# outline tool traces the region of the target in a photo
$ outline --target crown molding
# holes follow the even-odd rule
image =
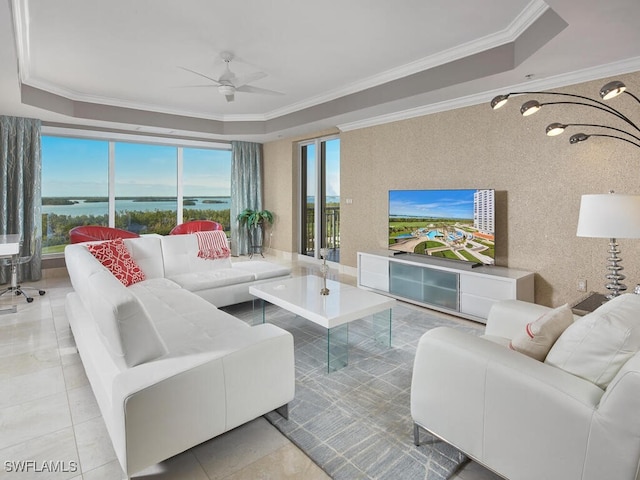
[[[420,72],[506,44],[513,42],[550,7],[542,0],[532,0],[527,6],[512,22],[508,27],[503,30],[446,50],[399,67],[381,73],[368,78],[305,100],[267,113],[264,117],[268,120],[289,114],[371,88]]]
[[[542,0],[532,0],[525,8],[513,21],[506,30],[511,41],[515,41],[522,33],[528,29],[530,25],[546,12],[550,7]]]
[[[158,105],[100,96],[83,94],[32,76],[30,70],[29,27],[28,0],[12,0],[16,42],[21,83],[76,101],[182,116],[225,122],[263,122],[287,115],[374,87],[462,58],[514,41],[550,7],[542,0],[532,0],[522,12],[503,30],[449,49],[353,83],[263,114],[240,114],[224,115],[208,114],[164,107]]]
[[[101,130],[96,128],[88,129],[84,127],[51,125],[43,124],[42,129],[42,134],[46,135],[68,137],[83,138],[100,140],[158,144],[196,148],[214,149],[231,150],[231,142],[195,139],[177,136],[159,135],[154,135],[147,133],[137,133],[108,130]]]
[[[227,122],[250,121],[266,121],[265,115],[261,114],[237,115],[224,115],[206,114],[184,110],[169,108],[152,104],[84,94],[43,80],[32,76],[30,72],[29,21],[29,15],[28,0],[11,0],[16,48],[18,61],[20,83],[69,99],[69,100],[146,111],[181,116],[200,118],[210,120]]]
[[[498,90],[493,90],[487,93],[498,95],[497,94],[515,90],[527,89],[528,91],[532,90],[548,90],[587,82],[604,78],[636,72],[640,70],[640,57],[633,57],[616,62],[549,77],[544,79],[528,81],[527,82],[505,87]]]
[[[267,119],[264,114],[238,114],[224,115],[208,114],[200,112],[168,108],[156,105],[139,102],[82,94],[72,90],[62,88],[57,85],[31,78],[27,81],[22,81],[23,84],[63,97],[72,101],[130,109],[166,114],[177,116],[188,117],[225,122],[248,122],[252,121],[263,122]]]
[[[487,95],[483,93],[464,97],[460,97],[453,100],[441,102],[413,108],[391,113],[368,118],[363,120],[338,124],[337,127],[341,132],[345,132],[395,122],[432,114],[479,104],[486,100]]]
[[[21,82],[24,84],[59,96],[74,101],[131,109],[182,116],[199,118],[218,121],[229,121],[224,115],[209,115],[198,112],[194,112],[172,109],[152,104],[145,103],[84,94],[44,81],[34,78],[30,78]]]
[[[336,126],[343,132],[380,125],[384,124],[475,105],[487,102],[496,95],[514,91],[524,90],[529,91],[537,90],[541,91],[568,86],[609,77],[640,71],[640,56],[621,61],[538,80],[530,81],[459,98],[451,100],[409,109],[388,114],[372,117],[359,121],[343,123]]]
[[[210,115],[130,101],[87,95],[45,82],[30,75],[29,17],[29,0],[10,0],[12,9],[14,32],[17,53],[19,77],[22,83],[77,101],[216,121],[227,122],[265,122],[377,86],[501,45],[515,41],[526,29],[550,8],[543,0],[532,0],[507,28],[498,32],[385,72],[285,107],[261,114]],[[529,81],[477,94],[373,117],[358,121],[344,123],[337,126],[340,131],[348,131],[412,118],[488,102],[494,95],[511,91],[526,90],[547,90],[612,76],[640,71],[640,56],[618,62],[546,78]]]
[[[18,73],[20,81],[23,83],[28,76],[28,67],[30,63],[29,34],[28,17],[29,19],[27,0],[11,0],[11,5],[14,29],[14,35],[16,47],[16,53],[18,61]]]

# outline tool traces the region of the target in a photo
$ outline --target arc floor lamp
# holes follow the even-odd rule
[[[626,277],[622,273],[617,238],[640,238],[640,195],[620,195],[612,191],[607,194],[583,195],[581,199],[577,231],[577,236],[584,237],[609,238],[608,262],[606,278],[607,299],[611,299],[625,292],[627,288],[622,282]],[[572,145],[583,142],[592,137],[603,137],[619,140],[640,148],[640,129],[636,123],[619,110],[599,100],[577,94],[554,92],[513,92],[497,96],[491,100],[491,106],[495,111],[506,104],[510,96],[528,94],[552,96],[558,100],[542,103],[533,99],[522,104],[520,111],[524,117],[537,113],[544,105],[574,105],[596,109],[616,118],[624,128],[602,124],[553,122],[547,126],[545,132],[549,137],[561,134],[569,127],[587,127],[595,129],[595,133],[577,133],[572,135],[569,140]],[[616,80],[606,84],[600,89],[599,96],[605,101],[624,93],[640,104],[640,98],[628,91],[625,84]]]

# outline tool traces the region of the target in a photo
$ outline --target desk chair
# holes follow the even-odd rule
[[[22,295],[28,303],[34,302],[32,297],[26,293],[29,290],[37,291],[40,296],[44,295],[47,291],[33,287],[24,287],[19,284],[18,275],[18,270],[19,266],[30,261],[34,255],[36,242],[35,239],[35,235],[33,235],[29,246],[30,248],[29,254],[25,256],[12,255],[10,259],[0,259],[0,265],[10,265],[11,271],[11,277],[10,286],[1,291],[0,292],[0,296],[14,291],[15,295]],[[22,247],[22,240],[20,244],[20,250]]]

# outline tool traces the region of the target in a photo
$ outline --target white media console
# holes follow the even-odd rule
[[[481,266],[474,268],[449,261],[440,261],[436,258],[409,254],[397,255],[390,251],[383,251],[376,252],[358,252],[357,263],[357,275],[358,287],[384,294],[409,302],[476,321],[485,323],[490,308],[497,300],[514,299],[534,302],[534,274],[530,272],[495,266]]]

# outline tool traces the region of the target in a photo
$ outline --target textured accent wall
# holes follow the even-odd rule
[[[533,116],[522,118],[518,109],[525,99],[536,98],[540,101],[554,101],[552,96],[521,96],[512,98],[506,106],[496,112],[485,104],[347,132],[341,133],[341,264],[356,267],[356,252],[387,248],[387,198],[389,189],[458,188],[493,188],[497,190],[497,264],[536,272],[536,303],[553,306],[574,301],[584,294],[577,291],[577,280],[586,278],[589,290],[604,291],[608,240],[604,239],[579,238],[575,235],[581,194],[604,193],[612,189],[619,193],[640,194],[640,150],[617,139],[593,138],[581,144],[569,145],[570,134],[594,129],[575,127],[557,137],[546,137],[544,128],[550,123],[602,123],[626,128],[612,116],[587,107],[562,105],[548,106]],[[296,138],[265,144],[265,155],[267,195],[284,208],[279,212],[283,222],[288,201],[295,205],[296,172],[292,175],[296,162]],[[640,282],[640,240],[620,239],[620,244],[629,290]],[[640,105],[626,94],[608,102],[640,123]],[[556,90],[598,98],[599,88],[611,79],[605,79]],[[625,82],[632,92],[640,94],[640,72],[614,77]],[[271,177],[271,161],[278,166],[273,168],[291,183],[293,194],[282,181]],[[294,229],[290,242],[274,242],[274,247],[295,252]],[[346,197],[354,200],[352,204],[345,204]]]

